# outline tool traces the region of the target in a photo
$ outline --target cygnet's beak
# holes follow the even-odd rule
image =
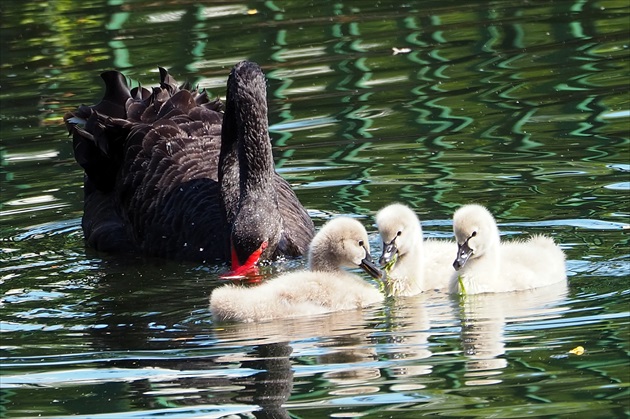
[[[365,271],[369,275],[375,279],[380,279],[383,277],[383,273],[375,263],[374,263],[370,254],[366,248],[366,255],[359,265],[359,267]]]
[[[397,247],[395,243],[395,239],[388,243],[383,242],[383,248],[382,253],[379,259],[379,263],[382,265],[386,265],[391,262],[391,261],[397,253],[398,251]]]
[[[462,244],[458,244],[458,251],[457,256],[454,262],[453,261],[453,266],[456,271],[461,269],[466,263],[469,259],[472,254],[473,254],[473,250],[469,247],[468,240]]]

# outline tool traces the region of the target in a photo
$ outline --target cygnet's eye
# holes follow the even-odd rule
[[[363,247],[364,246],[364,242],[363,240],[359,240],[358,244],[359,244],[360,247]]]

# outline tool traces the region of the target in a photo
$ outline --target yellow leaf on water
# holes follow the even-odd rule
[[[578,346],[568,352],[580,356],[578,355],[582,355],[585,351],[585,350],[582,346]]]

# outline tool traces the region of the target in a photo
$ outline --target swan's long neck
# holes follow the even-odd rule
[[[227,222],[232,225],[240,207],[249,199],[257,202],[263,197],[271,197],[274,202],[276,194],[271,182],[275,172],[271,144],[268,132],[268,116],[266,96],[266,81],[259,67],[252,63],[241,63],[234,68],[228,80],[226,107],[222,127],[222,140],[219,161],[219,179]]]
[[[221,138],[221,148],[219,157],[218,178],[221,190],[222,206],[224,213],[225,220],[230,226],[233,222],[238,208],[238,204],[240,197],[239,164],[238,159],[238,146],[235,117],[234,104],[228,100],[223,118]],[[229,87],[228,88],[228,97],[230,96]]]
[[[231,175],[229,182],[238,182],[238,188],[234,183],[230,185],[238,192],[238,198],[234,197],[224,198],[228,206],[226,211],[231,222],[231,240],[234,253],[233,264],[237,259],[239,264],[244,264],[255,252],[264,251],[260,258],[267,258],[274,254],[281,239],[282,229],[282,221],[278,209],[278,200],[274,182],[275,172],[271,144],[268,131],[266,92],[266,81],[261,69],[255,63],[241,62],[235,66],[228,80],[228,90],[224,123],[226,143],[221,145],[226,150],[222,162],[228,165]],[[238,169],[227,163],[238,160]],[[223,189],[224,195],[234,191]],[[222,186],[227,185],[225,177]],[[236,171],[238,171],[238,180],[236,180]]]
[[[266,188],[275,173],[271,144],[268,131],[268,118],[265,80],[261,72],[252,72],[244,71],[241,75],[237,91],[234,96],[236,129],[238,141],[238,154],[240,165],[240,181],[241,193],[246,193],[251,190],[272,189],[271,187]]]

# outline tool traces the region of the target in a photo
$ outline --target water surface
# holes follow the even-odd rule
[[[486,2],[426,1],[349,1],[157,2],[112,0],[75,3],[26,1],[3,4],[0,86],[1,177],[0,241],[1,383],[0,414],[10,417],[254,417],[416,417],[424,415],[459,417],[619,417],[629,415],[629,273],[630,111],[629,88],[630,8],[625,1]],[[73,159],[71,142],[60,120],[65,112],[101,99],[100,71],[120,69],[135,83],[156,84],[158,65],[165,67],[180,81],[189,80],[222,98],[229,69],[242,58],[259,62],[269,78],[270,120],[277,168],[291,183],[318,226],[339,213],[356,217],[369,229],[373,253],[381,252],[373,223],[374,212],[394,200],[414,206],[429,237],[451,238],[451,215],[458,206],[471,202],[483,203],[495,214],[506,239],[541,233],[552,235],[567,253],[569,287],[528,293],[466,297],[431,294],[392,299],[364,311],[252,325],[215,324],[208,309],[208,296],[227,267],[105,255],[84,248],[80,222],[82,211],[82,172]],[[303,267],[304,260],[280,262],[265,268],[268,274]]]

